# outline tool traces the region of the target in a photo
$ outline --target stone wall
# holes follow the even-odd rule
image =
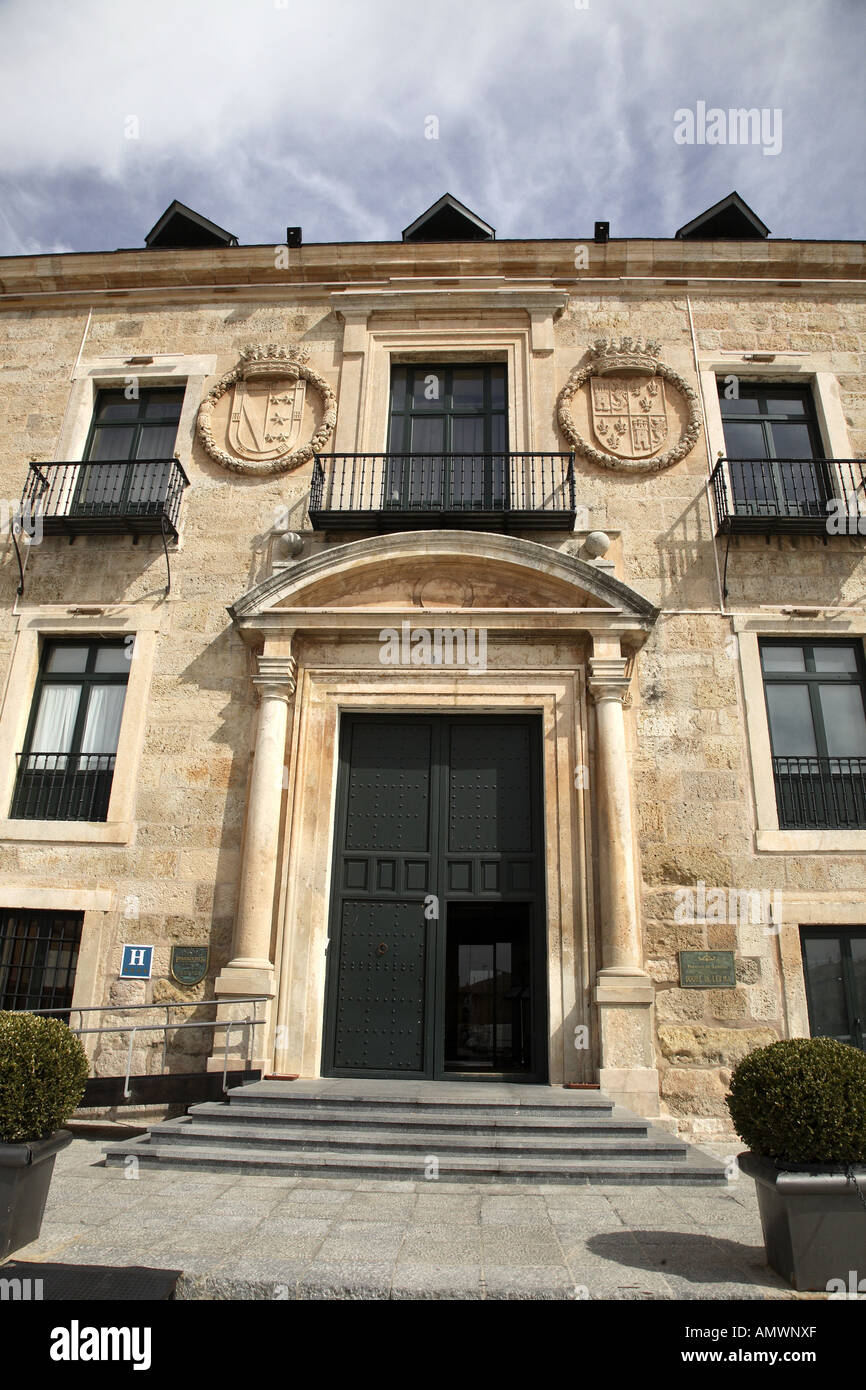
[[[788,914],[781,935],[754,923],[677,921],[677,890],[719,886],[814,898],[826,913],[865,894],[866,858],[861,851],[757,852],[755,810],[741,677],[730,612],[780,612],[784,605],[845,608],[859,621],[866,570],[861,536],[734,539],[730,548],[727,613],[719,605],[723,541],[715,539],[706,486],[707,449],[703,436],[687,459],[661,474],[625,475],[576,459],[580,529],[610,531],[617,576],[663,610],[638,660],[630,721],[647,970],[656,984],[657,1051],[663,1109],[688,1133],[725,1133],[724,1095],[731,1068],[747,1050],[802,1027],[802,1008],[792,1014],[782,957],[796,957]],[[181,544],[172,552],[172,593],[164,601],[165,567],[160,538],[49,537],[29,552],[24,603],[63,616],[75,607],[156,604],[161,614],[137,782],[134,838],[123,845],[0,840],[0,882],[39,885],[106,885],[114,891],[114,910],[104,915],[93,960],[94,991],[80,1003],[151,1002],[212,995],[213,980],[230,957],[255,706],[247,652],[229,621],[225,608],[272,569],[275,523],[305,531],[305,555],[349,537],[311,533],[304,513],[312,466],[261,479],[229,474],[209,458],[189,428],[177,443],[191,485],[183,500]],[[101,296],[6,306],[0,317],[0,498],[20,497],[28,458],[51,460],[63,430],[72,374],[111,359],[121,385],[127,356],[214,354],[217,377],[234,366],[248,342],[303,342],[313,349],[312,364],[340,394],[342,326],[323,289],[266,282],[246,291],[161,294],[154,285],[136,292],[134,275],[154,275],[158,259],[130,254],[87,269],[71,256],[69,273],[127,285],[124,305]],[[791,366],[836,378],[853,458],[866,445],[866,314],[862,299],[831,285],[783,290],[759,281],[746,288],[665,288],[663,279],[690,255],[708,276],[728,272],[727,247],[708,252],[664,243],[637,243],[623,269],[610,247],[610,273],[658,273],[653,288],[576,284],[567,246],[525,243],[461,248],[462,273],[546,274],[570,298],[554,329],[553,394],[534,398],[536,448],[567,448],[555,426],[555,395],[596,337],[626,333],[659,339],[664,360],[698,389],[688,303],[702,366],[728,352],[796,353]],[[676,952],[707,947],[737,951],[735,990],[680,990]],[[0,574],[0,671],[5,680],[15,643],[17,567],[9,536],[4,537]],[[208,941],[212,950],[208,978],[190,994],[168,978],[170,946]],[[744,261],[756,271],[808,275],[810,246],[745,248]],[[155,978],[147,985],[115,979],[123,942],[156,944]],[[440,272],[450,251],[394,247],[394,272]],[[182,1071],[205,1065],[208,1042],[189,1031],[172,1042],[171,1066]],[[53,257],[51,271],[30,261],[31,284],[61,288],[64,258]],[[122,1070],[122,1043],[114,1038],[97,1048],[96,1071]],[[349,247],[330,279],[365,275],[362,252]],[[423,340],[431,311],[392,316]],[[267,275],[263,250],[250,249],[250,277]],[[568,536],[533,532],[528,538],[568,549]],[[823,273],[854,271],[824,249]],[[174,253],[160,263],[169,283],[180,284]],[[147,1046],[141,1065],[155,1069],[159,1055]],[[97,632],[99,619],[74,619]],[[526,321],[514,308],[508,324]]]

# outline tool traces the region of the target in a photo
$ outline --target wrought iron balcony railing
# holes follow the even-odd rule
[[[76,534],[96,531],[132,533],[136,539],[141,534],[167,534],[176,538],[182,493],[189,483],[184,469],[176,458],[123,461],[32,463],[22,498],[22,522],[31,533],[40,526],[44,534],[67,534],[72,540]]]
[[[831,459],[720,459],[711,475],[716,511],[718,532],[750,532],[762,534],[780,531],[830,535],[839,534],[866,534],[866,461]]]
[[[866,829],[866,758],[858,757],[821,758],[810,756],[773,757],[773,768],[780,829]]]
[[[17,774],[10,815],[10,819],[106,822],[116,756],[107,754],[39,753],[19,753]]]
[[[573,529],[575,518],[575,486],[573,454],[565,453],[449,454],[443,453],[332,454],[315,459],[309,507],[311,523],[315,529],[358,529],[397,530],[437,526],[495,530],[539,528]]]

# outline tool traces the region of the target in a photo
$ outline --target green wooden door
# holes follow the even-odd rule
[[[326,1074],[427,1077],[465,1071],[491,1075],[513,1067],[528,1079],[540,1079],[546,1065],[539,739],[538,721],[528,718],[350,716],[342,722],[337,804],[323,1068]],[[494,963],[490,986],[467,979],[467,962],[477,941]],[[484,1018],[461,1033],[462,1047],[456,1048],[455,1018],[467,1016],[473,989],[485,1001],[474,1010]],[[519,1003],[491,1010],[489,997],[518,997]],[[510,963],[521,955],[520,980]],[[495,947],[498,938],[514,946]]]

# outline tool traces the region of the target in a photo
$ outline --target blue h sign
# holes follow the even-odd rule
[[[154,946],[124,945],[122,949],[122,960],[120,974],[120,978],[150,979],[151,975],[153,952]]]

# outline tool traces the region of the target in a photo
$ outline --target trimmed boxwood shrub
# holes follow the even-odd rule
[[[751,1152],[783,1164],[850,1164],[866,1162],[866,1054],[857,1048],[826,1038],[781,1040],[751,1052],[733,1070],[727,1103],[735,1128]]]
[[[79,1038],[60,1020],[29,1014],[0,1011],[0,1142],[11,1143],[34,1142],[48,1137],[68,1120],[81,1100],[89,1070],[88,1060]]]

